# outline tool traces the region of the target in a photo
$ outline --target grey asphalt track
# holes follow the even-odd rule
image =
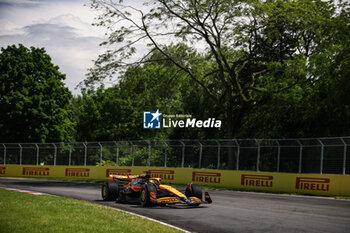
[[[288,233],[295,232],[350,233],[350,201],[327,198],[256,193],[228,191],[209,191],[213,200],[213,204],[196,207],[160,207],[144,208],[139,205],[131,204],[123,204],[112,202],[102,202],[100,192],[101,184],[93,183],[67,182],[58,181],[38,180],[0,179],[0,187],[8,187],[41,192],[84,200],[114,207],[146,216],[195,232],[237,232],[241,233],[248,232],[254,233],[259,232],[275,232]]]

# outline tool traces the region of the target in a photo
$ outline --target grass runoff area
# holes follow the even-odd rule
[[[181,232],[177,230],[158,223],[122,212],[109,207],[82,201],[61,197],[45,195],[35,195],[8,190],[0,189],[0,232],[5,233],[9,232],[13,233],[34,232],[36,233],[41,232],[90,232],[146,232]]]

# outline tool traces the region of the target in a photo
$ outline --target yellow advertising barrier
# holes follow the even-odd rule
[[[82,179],[105,180],[111,174],[140,174],[149,171],[152,177],[160,177],[165,183],[186,184],[191,182],[202,185],[232,188],[240,190],[258,191],[279,192],[307,194],[326,196],[350,196],[350,175],[327,175],[305,174],[243,171],[216,170],[206,169],[176,168],[142,167],[105,167],[59,166],[31,166],[5,165],[0,167],[0,177],[31,177],[77,179]]]

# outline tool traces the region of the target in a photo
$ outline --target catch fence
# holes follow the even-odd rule
[[[228,140],[224,139],[208,140],[149,140],[127,141],[93,142],[49,143],[0,143],[0,164],[35,165],[95,166],[138,166],[206,168],[211,169],[280,172],[324,174],[350,174],[350,137],[334,137],[332,138],[290,139],[240,139]]]

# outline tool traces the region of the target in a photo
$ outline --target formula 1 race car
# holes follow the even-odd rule
[[[202,191],[199,185],[193,184],[192,183],[188,184],[185,191],[181,192],[171,186],[161,184],[161,178],[151,178],[149,174],[136,175],[110,175],[109,182],[105,182],[102,187],[102,197],[104,201],[113,201],[122,202],[139,203],[144,207],[157,205],[186,204],[190,206],[197,206],[203,203],[212,203],[210,195],[205,191],[205,200],[202,202]],[[120,183],[122,182],[129,182],[126,184]]]

